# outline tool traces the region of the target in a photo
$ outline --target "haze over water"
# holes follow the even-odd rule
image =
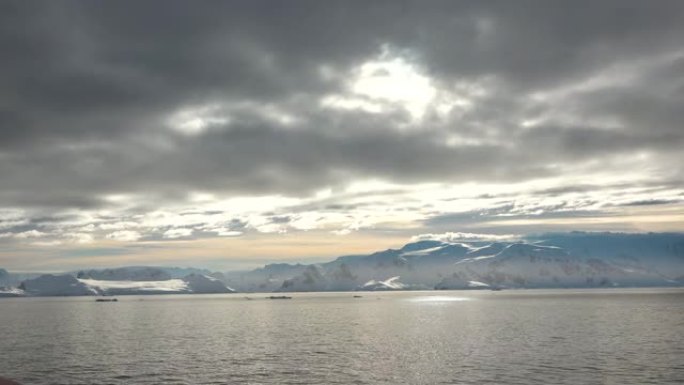
[[[245,383],[314,384],[676,384],[684,382],[684,289],[606,289],[600,290],[521,290],[497,292],[447,291],[443,292],[325,293],[293,294],[293,300],[265,300],[266,294],[250,294],[251,302],[242,294],[219,295],[120,297],[117,303],[95,303],[92,297],[0,299],[0,374],[27,384],[237,384]]]

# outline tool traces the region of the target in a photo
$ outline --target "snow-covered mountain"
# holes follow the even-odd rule
[[[228,272],[224,274],[189,268],[139,267],[83,271],[70,275],[29,277],[17,288],[18,284],[7,283],[9,278],[16,282],[16,275],[0,269],[0,296],[35,295],[136,294],[171,293],[221,293],[236,290],[245,292],[302,291],[341,291],[391,289],[466,289],[675,286],[684,286],[684,233],[654,233],[640,234],[572,232],[528,236],[512,242],[450,242],[424,240],[407,244],[397,249],[389,249],[365,255],[343,256],[326,263],[310,265],[278,263],[249,271]],[[189,273],[179,277],[180,272]]]
[[[192,273],[181,279],[186,283],[188,291],[194,294],[203,294],[226,293],[232,293],[236,290],[226,286],[223,282],[216,278],[201,274]]]
[[[344,256],[327,263],[307,266],[282,264],[271,265],[249,272],[229,273],[225,275],[239,291],[313,291],[352,290],[371,283],[368,287],[375,287],[393,277],[400,277],[404,289],[554,288],[572,287],[657,286],[678,286],[684,284],[684,234],[672,233],[657,233],[639,234],[574,232],[528,236],[513,242],[461,242],[455,243],[432,240],[414,242],[397,249],[390,249],[366,255]]]
[[[228,272],[224,273],[224,282],[231,287],[240,287],[239,291],[248,292],[272,292],[280,289],[285,281],[303,273],[307,269],[307,265],[299,264],[276,263],[265,265],[264,267],[255,269],[250,271],[242,271]]]
[[[17,289],[6,289],[0,290],[1,296],[72,296],[95,295],[133,295],[156,294],[192,294],[229,293],[236,292],[218,279],[204,275],[194,273],[182,278],[173,278],[155,281],[145,280],[101,280],[89,278],[77,278],[72,275],[56,275],[48,274],[24,281]]]
[[[28,295],[39,296],[73,296],[94,295],[99,294],[97,290],[89,286],[85,283],[70,275],[58,275],[46,274],[33,279],[25,280],[18,288]]]
[[[172,278],[172,276],[160,268],[152,267],[122,267],[124,268],[79,271],[76,276],[80,279],[107,280],[108,281],[157,281],[168,280]]]
[[[158,281],[167,280],[175,278],[182,278],[192,274],[206,275],[209,276],[216,274],[221,275],[221,273],[213,273],[205,269],[170,267],[140,266],[130,266],[121,268],[105,269],[100,269],[82,270],[74,273],[77,278],[103,280],[147,281]]]

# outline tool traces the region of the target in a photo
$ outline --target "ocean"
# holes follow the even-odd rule
[[[27,384],[535,384],[684,384],[684,289],[563,289],[553,290],[382,292],[329,293],[291,293],[291,299],[273,300],[266,294],[119,296],[117,302],[96,302],[93,297],[25,298],[0,298],[0,375]]]

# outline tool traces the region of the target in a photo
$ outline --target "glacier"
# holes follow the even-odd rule
[[[135,295],[158,294],[201,294],[234,293],[235,291],[216,278],[200,274],[193,273],[181,278],[174,278],[163,280],[109,280],[85,278],[77,278],[72,275],[56,275],[48,274],[24,281],[18,288],[0,290],[0,296],[76,296],[99,295]]]

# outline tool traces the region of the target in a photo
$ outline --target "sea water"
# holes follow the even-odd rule
[[[605,289],[601,290],[548,290],[328,293],[292,293],[292,299],[272,300],[264,294],[121,296],[118,302],[96,303],[93,297],[0,299],[0,375],[28,384],[527,384],[684,384],[684,289]]]

